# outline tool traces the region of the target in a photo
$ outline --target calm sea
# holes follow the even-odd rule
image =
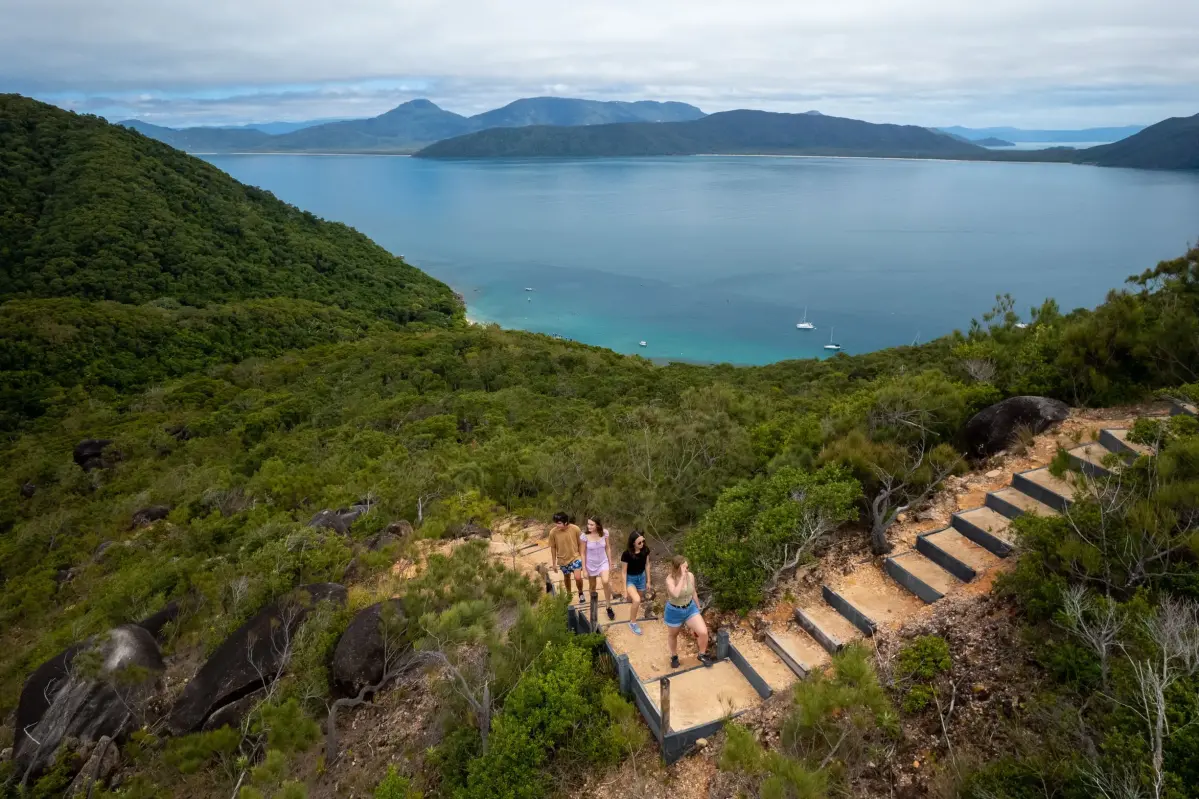
[[[219,155],[206,158],[223,170],[320,216],[347,223],[464,294],[471,318],[562,336],[648,357],[758,364],[799,357],[823,357],[831,335],[850,354],[931,339],[967,325],[991,307],[998,292],[1014,294],[1020,313],[1052,296],[1066,309],[1096,305],[1128,276],[1181,253],[1199,233],[1199,175],[1061,165],[858,159],[730,157],[450,162],[366,156]],[[817,330],[796,330],[804,311]]]

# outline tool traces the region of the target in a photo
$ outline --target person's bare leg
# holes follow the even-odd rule
[[[673,659],[677,656],[677,641],[681,628],[672,627],[668,629],[668,645],[669,653]]]
[[[609,570],[606,569],[601,572],[600,580],[604,588],[607,604],[611,606],[613,598],[611,586],[610,574]]]
[[[584,584],[583,575],[581,570],[576,570],[574,573],[578,592],[581,597],[584,593]]]
[[[631,604],[630,611],[630,621],[635,622],[638,620],[641,601],[641,597],[636,587],[630,585],[626,585],[626,596]]]
[[[709,636],[707,627],[701,615],[696,615],[687,620],[686,625],[689,630],[695,635],[699,653],[706,653],[708,645]]]

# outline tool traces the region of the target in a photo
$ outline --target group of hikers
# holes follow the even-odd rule
[[[576,586],[580,603],[585,602],[584,577],[589,581],[589,591],[595,594],[598,582],[604,588],[608,620],[615,620],[611,579],[613,559],[609,534],[598,518],[590,517],[586,520],[586,532],[573,523],[566,513],[560,512],[554,515],[549,537],[549,547],[553,568],[559,569],[563,576],[563,590],[569,593],[572,576]],[[701,664],[709,666],[716,662],[707,654],[708,631],[697,602],[695,576],[689,570],[686,558],[676,555],[671,559],[671,567],[665,579],[667,598],[663,620],[668,630],[668,645],[672,669],[680,666],[677,650],[677,641],[680,631],[685,628],[695,636]],[[636,635],[642,635],[642,628],[638,623],[642,600],[650,597],[650,552],[642,531],[632,530],[620,558],[625,575],[625,594],[630,604],[629,629]]]

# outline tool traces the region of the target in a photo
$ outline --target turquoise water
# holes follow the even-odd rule
[[[1096,305],[1128,276],[1181,253],[1199,231],[1199,175],[1062,165],[816,158],[711,157],[546,161],[438,162],[398,157],[223,155],[206,158],[233,176],[324,217],[348,223],[464,294],[472,318],[566,337],[648,357],[755,364],[800,357],[823,357],[832,327],[845,352],[862,352],[932,338],[966,326],[992,306],[997,292],[1013,293],[1021,313],[1051,295],[1066,308]],[[795,330],[805,308],[815,331]]]

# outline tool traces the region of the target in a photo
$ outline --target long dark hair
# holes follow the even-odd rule
[[[627,544],[627,552],[631,555],[635,554],[635,546],[637,539],[645,537],[644,536],[643,532],[639,530],[633,530],[629,536]]]

